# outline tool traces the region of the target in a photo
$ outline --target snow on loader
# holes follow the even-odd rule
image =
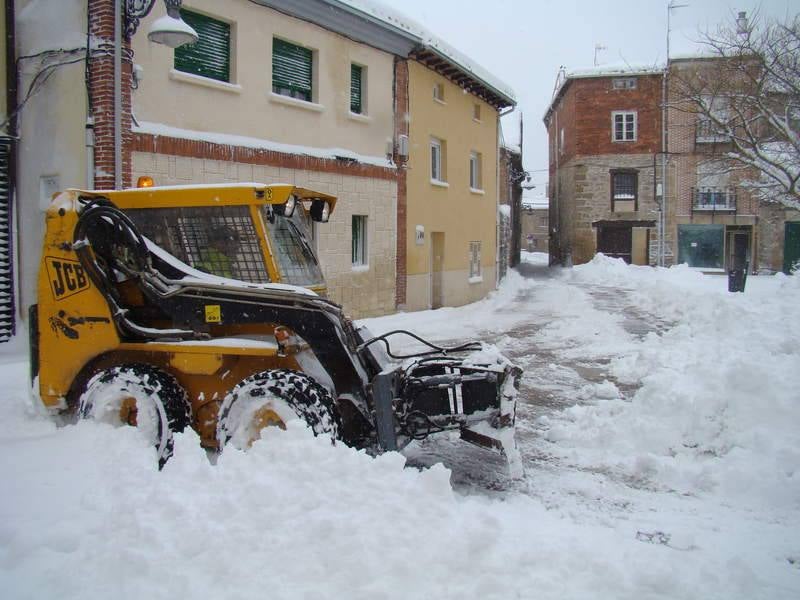
[[[311,222],[326,222],[337,201],[331,196],[288,185],[238,184],[213,186],[146,187],[119,191],[67,191],[55,197],[46,215],[46,228],[38,286],[38,303],[31,308],[31,360],[34,389],[46,407],[56,413],[136,426],[155,445],[160,468],[173,452],[172,433],[193,426],[205,448],[220,451],[226,443],[247,449],[267,426],[283,427],[290,420],[300,418],[317,434],[374,451],[393,450],[437,432],[459,431],[464,440],[506,453],[514,472],[518,464],[514,441],[515,397],[519,370],[499,354],[476,342],[446,349],[423,341],[427,350],[408,357],[393,353],[388,338],[409,332],[393,332],[376,337],[344,316],[340,306],[326,299],[325,281],[309,241]]]

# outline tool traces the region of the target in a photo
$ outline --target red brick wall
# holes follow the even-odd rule
[[[554,151],[558,151],[559,132],[556,128],[556,114],[559,130],[564,128],[564,147],[558,161],[563,163],[577,156],[589,156],[603,154],[643,154],[661,152],[661,105],[662,75],[636,76],[637,88],[630,90],[613,90],[612,84],[613,77],[581,78],[569,80],[547,124],[551,147],[550,158],[551,166],[555,161]],[[632,142],[612,142],[612,121],[611,114],[615,111],[637,111],[637,140]]]
[[[281,167],[318,172],[335,173],[359,177],[393,180],[397,177],[396,170],[392,168],[346,161],[285,153],[263,149],[236,146],[150,134],[137,133],[132,136],[131,146],[127,153],[134,151],[177,156]]]
[[[612,78],[588,79],[577,80],[571,85],[577,110],[575,124],[578,142],[576,155],[618,154],[623,153],[640,154],[661,152],[661,109],[662,75],[637,77],[637,88],[630,90],[612,90]],[[632,142],[612,142],[612,122],[611,115],[612,111],[637,111],[637,140]]]
[[[400,157],[395,147],[394,159],[397,166],[397,227],[396,238],[397,242],[396,259],[396,306],[405,305],[407,298],[407,176],[406,163],[407,157]],[[398,140],[400,135],[408,135],[409,126],[407,118],[409,109],[408,86],[409,81],[408,62],[400,58],[395,58],[394,82],[395,92],[395,140]]]
[[[114,83],[115,79],[113,51],[114,45],[114,0],[88,0],[88,8],[90,33],[102,49],[108,47],[109,53],[94,53],[89,62],[89,93],[92,115],[94,119],[95,145],[95,175],[94,188],[99,189],[113,189],[115,184],[114,111]],[[121,113],[123,186],[131,186],[131,86],[132,78],[131,51],[129,41],[124,41],[122,51],[122,109]]]

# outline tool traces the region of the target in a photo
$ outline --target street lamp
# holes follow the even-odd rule
[[[187,44],[195,43],[198,39],[197,33],[180,17],[180,8],[183,0],[164,0],[167,10],[167,15],[161,17],[153,23],[148,34],[148,39],[152,42],[162,44],[174,48]],[[141,19],[148,15],[157,0],[125,0],[125,16],[126,20],[125,33],[128,38],[132,37],[138,28]]]
[[[126,39],[130,40],[137,30],[141,20],[149,14],[157,0],[115,0],[114,105],[115,189],[122,189],[122,120],[121,116],[122,98],[122,58],[123,28]],[[174,48],[197,41],[199,37],[192,27],[185,23],[180,16],[181,0],[164,0],[168,13],[154,22],[147,36],[150,41]]]

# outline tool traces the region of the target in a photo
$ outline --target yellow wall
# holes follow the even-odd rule
[[[410,150],[407,186],[407,245],[408,251],[407,272],[410,278],[430,272],[431,232],[445,232],[444,270],[464,272],[464,284],[469,276],[469,241],[481,241],[481,261],[483,276],[481,296],[494,287],[496,243],[497,201],[497,111],[490,105],[417,62],[409,61]],[[446,149],[443,163],[447,188],[431,184],[431,167],[430,140],[432,136],[446,141]],[[469,184],[469,161],[472,150],[482,155],[482,193],[471,192]],[[446,293],[446,304],[458,304],[476,299],[475,294],[464,300]],[[438,84],[444,85],[444,103],[433,98],[433,87]],[[416,225],[425,226],[424,245],[416,245]],[[413,298],[416,292],[409,289],[409,308],[416,308]],[[473,118],[475,104],[480,105],[480,122]]]
[[[299,19],[293,18],[248,0],[184,0],[183,7],[231,23],[231,83],[227,84],[174,71],[174,51],[166,46],[149,43],[146,34],[153,21],[165,13],[164,4],[159,1],[148,18],[141,22],[140,33],[133,38],[135,62],[143,67],[143,79],[133,96],[133,110],[138,120],[165,124],[182,129],[247,136],[288,144],[321,148],[344,148],[363,155],[382,158],[386,155],[387,139],[392,139],[394,126],[393,83],[393,56]],[[274,36],[314,50],[314,102],[294,101],[272,93],[272,44]],[[350,115],[350,63],[366,66],[366,116]]]

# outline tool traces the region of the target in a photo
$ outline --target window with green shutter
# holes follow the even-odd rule
[[[300,99],[311,102],[313,94],[312,84],[313,76],[313,52],[308,49],[277,38],[273,38],[272,75],[272,89],[274,93]]]
[[[364,111],[363,98],[363,67],[351,63],[351,84],[350,107],[350,112],[357,114],[362,114]]]
[[[192,27],[198,34],[198,41],[194,44],[182,46],[174,50],[174,66],[176,70],[225,82],[230,82],[230,53],[231,27],[228,23],[197,13],[188,10],[182,9],[180,14],[184,21]]]

